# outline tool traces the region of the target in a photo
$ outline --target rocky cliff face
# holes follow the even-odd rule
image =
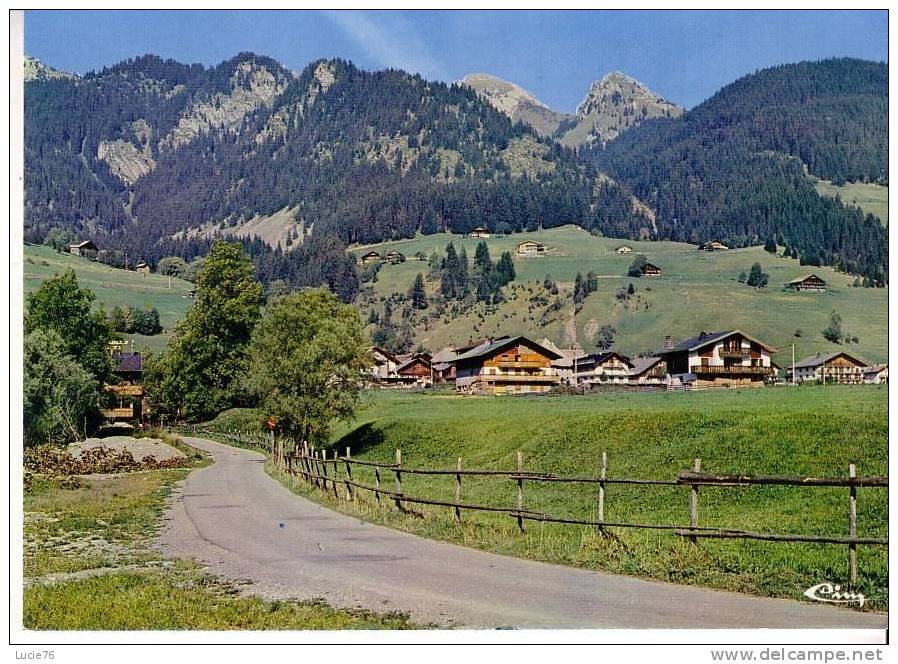
[[[572,117],[552,110],[530,93],[517,85],[488,74],[477,73],[465,76],[461,82],[470,87],[495,108],[516,121],[520,121],[530,126],[543,136],[553,136],[562,122]]]
[[[24,79],[26,82],[34,80],[46,80],[55,78],[78,79],[77,75],[55,69],[46,65],[36,58],[26,55],[24,65]]]
[[[574,147],[597,142],[606,143],[624,131],[637,125],[645,119],[659,117],[679,117],[683,112],[683,108],[665,100],[638,81],[619,72],[612,72],[592,84],[590,89],[577,109],[575,120],[559,128],[557,137],[563,144]]]

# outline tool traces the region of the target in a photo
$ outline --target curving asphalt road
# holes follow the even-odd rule
[[[214,464],[190,473],[173,500],[158,543],[168,555],[197,559],[218,576],[251,583],[252,592],[271,598],[323,598],[335,606],[361,606],[380,611],[395,610],[408,611],[416,621],[468,627],[581,628],[886,628],[887,616],[795,601],[752,597],[739,594],[645,580],[506,557],[413,536],[336,513],[293,494],[264,472],[264,456],[195,437],[184,441],[213,455]]]

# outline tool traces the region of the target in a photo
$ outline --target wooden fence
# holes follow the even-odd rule
[[[402,511],[404,503],[447,507],[451,510],[455,521],[460,523],[463,510],[503,513],[515,519],[520,531],[524,532],[526,521],[592,526],[600,534],[607,528],[649,529],[669,531],[696,544],[699,539],[740,539],[790,543],[800,542],[839,545],[847,545],[850,583],[857,582],[857,545],[888,546],[887,537],[858,537],[857,532],[857,488],[888,489],[888,478],[880,476],[858,476],[855,464],[850,464],[846,477],[814,477],[771,475],[722,475],[702,472],[700,459],[695,459],[691,470],[680,471],[674,479],[621,478],[608,476],[608,453],[603,452],[599,476],[565,476],[525,470],[522,453],[517,451],[515,468],[507,470],[483,469],[463,469],[463,459],[458,457],[455,469],[414,468],[403,465],[401,450],[397,449],[392,463],[370,461],[353,458],[349,447],[341,457],[335,449],[329,458],[326,451],[304,445],[299,449],[290,441],[269,435],[236,431],[214,431],[187,427],[185,430],[267,452],[282,470],[339,499],[354,500],[356,491],[365,491],[373,494],[379,507],[384,499]],[[762,485],[807,488],[823,487],[847,488],[848,533],[816,535],[759,532],[699,525],[700,487],[745,487]],[[688,525],[613,521],[605,520],[606,490],[607,485],[629,485],[683,487],[688,490]],[[594,485],[596,489],[595,519],[570,518],[524,508],[524,492],[526,483],[561,483]],[[509,481],[516,485],[515,506],[482,505],[462,501],[462,479],[467,476]],[[405,494],[402,489],[402,475],[452,476],[454,483],[454,501],[449,501]],[[353,465],[373,468],[374,484],[362,483],[353,478]],[[386,485],[382,474],[393,475],[393,489]]]

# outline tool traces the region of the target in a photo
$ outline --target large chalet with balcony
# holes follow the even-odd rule
[[[452,362],[456,369],[456,390],[463,393],[472,394],[506,395],[535,394],[549,391],[560,383],[560,376],[551,363],[563,357],[559,353],[525,337],[517,336],[488,340],[456,357]]]
[[[614,351],[607,352],[595,353],[574,358],[572,365],[571,380],[571,385],[590,387],[601,385],[607,385],[628,384],[630,372],[633,365],[630,359]]]
[[[140,419],[144,411],[144,389],[142,384],[143,374],[142,355],[138,352],[122,352],[117,350],[112,353],[114,364],[113,372],[116,382],[104,385],[104,391],[111,395],[111,401],[100,412],[107,421],[127,421]]]
[[[762,386],[775,372],[771,358],[776,349],[738,330],[710,333],[703,333],[674,345],[668,336],[664,350],[657,354],[666,362],[668,374],[683,384],[695,387],[723,387]]]
[[[794,365],[795,382],[813,382],[825,380],[826,383],[852,384],[860,384],[865,382],[864,374],[868,367],[868,363],[862,358],[843,351],[839,351],[825,354],[818,353],[802,360]],[[789,367],[788,372],[789,378],[792,378],[793,368]]]

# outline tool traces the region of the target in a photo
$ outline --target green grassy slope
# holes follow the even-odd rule
[[[95,306],[104,306],[107,312],[115,305],[128,305],[138,307],[155,307],[159,312],[164,333],[150,337],[139,335],[125,335],[125,339],[133,339],[136,350],[146,347],[156,351],[164,348],[176,323],[183,317],[192,300],[188,295],[194,285],[181,279],[171,278],[169,287],[169,278],[158,274],[142,275],[131,271],[114,268],[82,258],[56,252],[48,247],[32,245],[24,245],[24,289],[27,294],[39,287],[45,280],[70,268],[74,270],[81,287],[87,287],[96,294]]]
[[[835,386],[652,394],[609,394],[584,396],[476,398],[440,393],[368,392],[356,419],[340,426],[332,436],[333,447],[363,459],[391,463],[397,447],[407,468],[453,468],[461,456],[465,468],[514,469],[517,450],[523,451],[525,470],[571,475],[598,475],[603,450],[608,453],[608,477],[672,479],[701,457],[703,470],[717,473],[784,474],[846,477],[849,463],[856,463],[861,476],[888,473],[887,389],[883,386],[839,387]],[[296,483],[297,490],[342,510],[418,534],[502,553],[645,577],[797,599],[817,579],[843,582],[848,574],[846,547],[731,540],[703,540],[697,546],[664,531],[614,529],[603,539],[591,527],[527,522],[523,536],[508,514],[464,511],[461,526],[453,522],[451,509],[409,504],[409,514],[398,513],[387,500],[379,510],[368,491],[352,506]],[[774,533],[847,534],[847,490],[801,487],[704,487],[699,498],[699,524]],[[669,524],[689,523],[689,490],[682,486],[608,485],[604,517],[609,521]],[[568,518],[594,519],[597,488],[591,485],[525,483],[524,507]],[[859,547],[860,586],[874,608],[883,608],[887,599],[887,551],[882,547]],[[462,500],[476,505],[514,506],[517,486],[507,478],[462,478]],[[858,493],[858,531],[875,538],[888,535],[887,490],[860,489]],[[402,490],[406,495],[454,501],[454,476],[402,475]],[[373,469],[355,465],[352,479],[374,485]],[[381,471],[383,484],[392,489],[393,473]]]
[[[888,226],[888,186],[864,183],[847,183],[841,186],[837,186],[826,180],[815,180],[814,184],[818,192],[822,195],[833,197],[839,196],[843,203],[860,207],[866,213],[870,213],[878,217],[884,226]]]
[[[692,245],[669,242],[643,242],[596,237],[572,226],[487,239],[494,261],[504,249],[514,251],[517,243],[530,238],[543,242],[551,249],[545,257],[515,258],[518,288],[509,290],[507,302],[481,322],[476,312],[446,318],[429,330],[418,328],[417,340],[434,350],[473,337],[505,333],[521,333],[540,338],[545,336],[566,346],[572,308],[569,302],[544,328],[540,323],[542,309],[530,306],[525,288],[535,290],[547,273],[569,291],[576,273],[594,271],[599,277],[599,290],[588,297],[576,318],[577,339],[588,350],[594,331],[607,322],[617,329],[617,346],[626,354],[656,350],[662,346],[666,334],[682,339],[699,332],[738,328],[769,343],[781,350],[776,359],[782,364],[791,361],[791,344],[795,342],[797,358],[835,348],[821,336],[833,309],[841,314],[845,331],[857,336],[860,343],[847,346],[872,362],[887,360],[887,289],[852,288],[854,277],[826,268],[801,267],[798,261],[768,254],[759,247],[712,253],[699,251]],[[400,250],[410,260],[400,265],[383,265],[374,287],[378,294],[408,291],[417,272],[427,273],[427,263],[412,259],[416,251],[441,253],[449,241],[465,247],[471,260],[478,240],[441,234],[376,245],[377,251]],[[830,283],[830,290],[823,293],[794,293],[783,290],[785,282],[814,271]],[[625,274],[636,253],[642,253],[664,270],[662,276],[631,279]],[[740,272],[748,270],[757,261],[770,276],[770,286],[759,290],[736,282]],[[638,295],[625,304],[615,300],[616,290],[633,282]],[[614,250],[623,243],[633,247],[634,255],[617,255]],[[358,255],[369,248],[353,248]],[[439,284],[430,283],[432,292]]]

